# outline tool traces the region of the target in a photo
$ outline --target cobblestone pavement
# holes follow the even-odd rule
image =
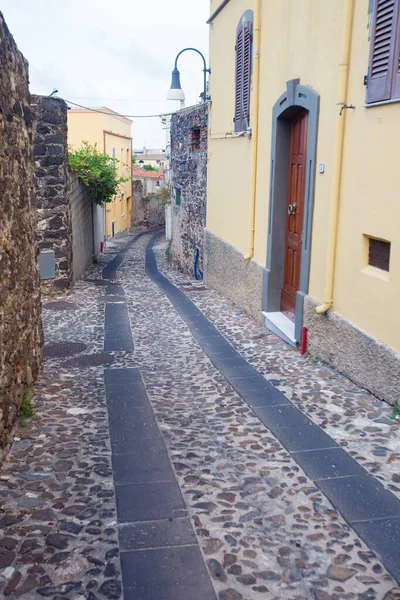
[[[379,479],[385,487],[400,499],[400,423],[390,419],[391,409],[387,403],[379,400],[334,370],[309,358],[304,358],[295,350],[216,292],[172,269],[166,261],[164,249],[160,246],[158,253],[159,269],[176,285],[185,291],[190,298],[225,337],[260,373],[308,415],[316,424],[320,425],[354,458],[369,472]]]
[[[48,598],[73,600],[122,597],[116,511],[103,368],[135,367],[139,368],[202,551],[218,600],[286,599],[301,600],[400,600],[400,589],[373,552],[360,539],[207,358],[167,298],[144,273],[144,250],[151,236],[143,236],[127,252],[115,283],[101,281],[101,269],[131,237],[113,241],[100,265],[94,265],[68,296],[46,299],[44,314],[46,337],[44,373],[34,392],[35,417],[17,431],[12,451],[0,474],[0,593],[9,598]],[[165,246],[161,242],[156,252],[159,267],[192,300],[249,362],[304,411],[393,493],[399,495],[399,425],[389,420],[389,408],[332,370],[305,359],[213,291],[172,270],[165,260]],[[135,351],[104,352],[104,306],[118,301],[122,285],[128,307]],[[164,600],[161,590],[156,600]]]

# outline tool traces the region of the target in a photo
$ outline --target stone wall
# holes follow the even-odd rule
[[[306,296],[304,303],[304,326],[308,328],[307,347],[311,355],[316,357],[341,372],[357,384],[369,391],[379,398],[391,404],[399,400],[400,376],[400,354],[396,352],[383,343],[365,333],[331,309],[325,315],[318,315],[315,309],[321,303],[310,296]]]
[[[37,96],[32,96],[32,107],[35,115],[34,132],[35,186],[36,203],[38,215],[38,239],[39,251],[49,249],[55,250],[56,274],[54,279],[42,280],[43,287],[52,291],[64,290],[71,286],[73,265],[72,252],[72,228],[69,195],[67,140],[67,106],[62,99]]]
[[[104,238],[104,208],[92,204],[85,187],[80,182],[76,174],[70,172],[68,161],[67,120],[67,105],[62,99],[38,96],[32,96],[32,107],[34,118],[35,195],[38,218],[38,239],[39,251],[53,250],[55,254],[55,278],[42,279],[42,289],[47,292],[55,292],[68,289],[76,279],[80,277],[92,262],[93,254],[98,254]]]
[[[261,323],[263,322],[262,311],[262,301],[263,267],[253,259],[245,261],[241,252],[236,248],[218,236],[205,229],[204,281],[210,287],[216,290]]]
[[[133,189],[134,209],[132,212],[136,218],[132,224],[137,227],[150,228],[158,227],[164,225],[165,221],[165,212],[164,208],[157,198],[157,194],[147,194],[147,184],[144,178],[137,178],[133,180]]]
[[[92,202],[89,197],[87,188],[81,182],[76,174],[72,173],[70,176],[70,200],[71,214],[72,236],[72,278],[73,282],[81,276],[93,262],[93,225],[94,207]]]
[[[41,337],[41,315],[40,288],[36,260],[37,249],[36,240],[36,217],[33,188],[32,123],[28,85],[28,65],[15,43],[0,12],[0,211],[1,217],[0,240],[0,462],[8,449],[21,402],[28,389],[40,371],[41,359],[40,341]]]
[[[171,253],[173,261],[183,272],[192,273],[196,249],[199,248],[199,268],[203,271],[203,231],[205,223],[207,172],[208,107],[208,103],[204,103],[179,111],[173,115],[171,122],[171,182],[172,230]],[[176,190],[178,190],[178,203],[180,194],[180,206],[177,202]]]

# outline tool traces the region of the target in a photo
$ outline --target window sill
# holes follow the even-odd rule
[[[382,281],[389,282],[390,280],[389,272],[383,270],[369,265],[361,269],[362,273],[369,275],[382,280]]]
[[[218,134],[211,134],[210,137],[212,139],[227,139],[243,137],[247,137],[250,139],[252,135],[252,131],[253,130],[250,129],[239,132],[229,132]]]
[[[379,106],[390,104],[398,103],[400,102],[400,98],[396,98],[398,99],[393,99],[381,101],[370,103],[365,103],[364,106],[365,108],[369,108]]]

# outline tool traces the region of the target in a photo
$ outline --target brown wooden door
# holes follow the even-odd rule
[[[293,321],[295,317],[296,295],[300,285],[300,277],[303,223],[306,167],[308,115],[307,111],[302,111],[293,120],[291,125],[290,146],[289,175],[287,204],[284,279],[284,283],[281,295],[281,312]]]

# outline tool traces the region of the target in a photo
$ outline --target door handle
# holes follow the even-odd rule
[[[288,205],[288,215],[294,215],[296,213],[297,203],[295,202],[293,203]]]

